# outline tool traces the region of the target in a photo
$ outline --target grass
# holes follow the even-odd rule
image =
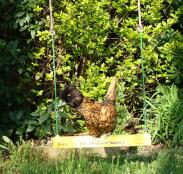
[[[128,155],[124,153],[116,156],[111,156],[107,158],[103,158],[95,155],[87,157],[83,155],[77,156],[72,155],[65,160],[61,160],[55,161],[46,159],[41,153],[34,152],[30,147],[30,143],[25,142],[22,144],[17,146],[13,146],[9,147],[9,151],[0,150],[0,174],[183,174],[183,167],[182,163],[183,159],[183,150],[170,149],[164,150],[160,152],[146,157],[133,154],[134,155]]]

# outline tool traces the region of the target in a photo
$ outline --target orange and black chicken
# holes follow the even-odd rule
[[[84,119],[90,136],[99,137],[103,135],[112,133],[116,126],[117,118],[117,113],[115,105],[116,101],[116,92],[117,78],[114,76],[108,89],[107,93],[103,102],[98,102],[91,99],[89,99],[83,96],[83,95],[79,89],[72,85],[65,85],[64,89],[61,92],[61,97],[63,101],[64,101],[73,108],[77,110]]]

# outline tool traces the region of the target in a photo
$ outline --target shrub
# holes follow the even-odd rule
[[[183,145],[183,126],[182,128],[183,122],[183,101],[180,97],[179,92],[176,86],[177,85],[167,86],[159,85],[157,88],[156,92],[153,96],[152,98],[147,98],[147,103],[149,106],[148,112],[150,119],[151,124],[150,125],[150,130],[153,136],[154,143],[155,142],[162,142],[168,145],[174,146]]]
[[[77,84],[81,89],[84,94],[97,100],[101,100],[105,93],[110,77],[116,74],[124,86],[124,100],[120,102],[120,106],[124,106],[124,113],[129,112],[133,116],[140,117],[141,114],[142,102],[139,98],[141,91],[141,63],[139,45],[137,2],[134,0],[130,1],[122,0],[111,1],[107,0],[102,1],[96,0],[93,1],[85,0],[72,1],[67,0],[63,1],[53,1],[53,9],[55,36],[55,48],[57,75],[57,84],[58,94],[60,89],[66,81]],[[0,109],[2,113],[0,117],[0,135],[28,134],[32,132],[43,136],[45,128],[52,134],[54,120],[49,113],[49,106],[53,104],[53,81],[52,54],[50,31],[50,25],[48,1],[44,0],[27,0],[15,1],[10,0],[6,1],[0,1],[0,10],[2,22],[0,24],[0,51],[3,53],[0,60],[0,69],[1,73],[0,84]],[[145,60],[146,84],[146,90],[149,96],[152,94],[158,83],[169,83],[173,82],[177,84],[181,87],[182,77],[182,43],[183,39],[182,32],[182,2],[173,0],[143,0],[141,4],[143,27],[143,45]],[[75,115],[67,108],[63,108],[67,116],[63,120],[71,120],[72,126],[75,121]],[[62,121],[59,123],[70,125],[70,121]],[[45,110],[40,112],[40,106]]]

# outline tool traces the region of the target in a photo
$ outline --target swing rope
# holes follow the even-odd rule
[[[57,92],[56,79],[56,73],[55,58],[55,53],[54,38],[55,34],[53,26],[53,22],[52,7],[52,0],[49,0],[50,17],[50,29],[52,41],[52,53],[53,63],[52,61],[53,69],[53,75],[54,91],[54,103],[55,119],[55,133],[57,136],[59,132],[58,127],[58,113],[56,100],[57,96]]]
[[[144,127],[144,131],[147,131],[147,114],[146,103],[145,99],[146,95],[145,86],[145,74],[144,61],[143,46],[143,28],[141,18],[140,2],[140,0],[138,0],[138,16],[139,22],[139,26],[138,30],[139,28],[140,38],[140,53],[141,61],[142,77],[142,87],[143,101],[144,99],[143,106],[143,111]]]

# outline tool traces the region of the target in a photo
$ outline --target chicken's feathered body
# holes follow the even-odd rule
[[[78,110],[81,115],[83,116],[86,123],[86,125],[90,135],[97,137],[99,137],[103,134],[111,132],[115,129],[116,121],[117,117],[117,113],[115,108],[113,104],[107,103],[99,103],[88,99],[84,99],[83,101],[77,110]]]
[[[116,77],[113,77],[113,79],[108,89],[108,91],[104,101],[101,103],[95,101],[90,99],[84,98],[81,92],[76,88],[72,86],[70,87],[66,86],[62,93],[62,99],[67,103],[76,109],[83,117],[90,135],[97,137],[99,137],[104,134],[106,134],[112,132],[115,128],[117,120],[117,112],[115,107],[116,95],[116,85],[117,81]],[[77,103],[80,102],[80,104]]]

